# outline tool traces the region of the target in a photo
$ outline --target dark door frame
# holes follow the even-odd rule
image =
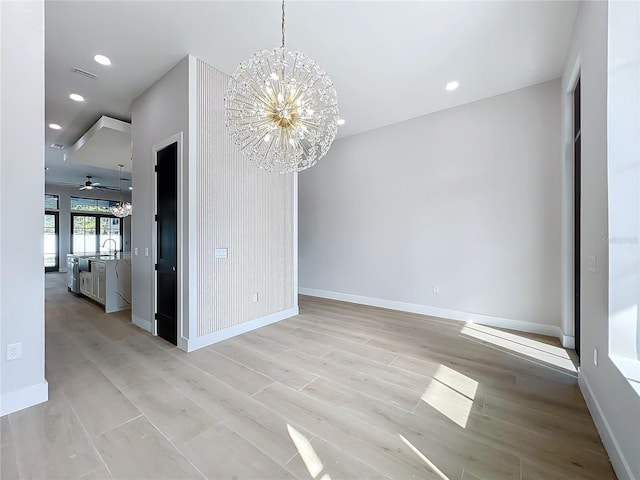
[[[581,192],[582,188],[581,181],[581,77],[579,73],[573,91],[573,127],[572,131],[573,137],[573,189],[574,193],[573,204],[573,245],[574,255],[573,262],[574,322],[575,350],[578,357],[580,357],[581,313],[581,269],[582,263],[581,258]]]
[[[55,230],[57,247],[56,252],[56,262],[54,266],[44,267],[45,272],[49,272],[58,271],[60,267],[60,232],[59,211],[55,210],[45,210],[44,215],[53,215],[55,219]]]
[[[182,279],[183,273],[183,264],[182,260],[183,240],[182,236],[183,226],[183,221],[181,213],[183,208],[182,191],[182,180],[183,160],[182,156],[183,132],[180,132],[158,143],[152,147],[152,167],[155,171],[158,152],[175,143],[177,144],[176,173],[177,190],[176,195],[177,206],[176,243],[176,300],[177,346],[186,351],[188,350],[187,340],[183,332],[183,283]],[[156,318],[158,293],[158,279],[155,267],[158,262],[158,248],[157,225],[154,220],[152,231],[152,256],[153,262],[151,266],[153,282],[152,293],[152,319],[151,331],[152,335],[158,335],[158,322]],[[158,208],[157,202],[158,194],[157,175],[152,171],[154,179],[152,186],[153,211],[157,214]]]

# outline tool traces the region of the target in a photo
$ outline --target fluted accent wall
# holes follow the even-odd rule
[[[202,61],[196,60],[196,126],[195,191],[196,204],[191,207],[196,234],[197,316],[197,335],[202,336],[294,307],[294,231],[293,226],[294,204],[294,176],[268,173],[253,166],[233,145],[224,125],[224,95],[228,77]],[[215,248],[228,248],[228,258],[215,259]],[[256,292],[259,300],[254,302]]]

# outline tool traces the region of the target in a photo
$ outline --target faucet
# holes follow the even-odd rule
[[[112,239],[113,238],[108,238],[103,242],[102,247],[104,248],[107,243],[109,242],[113,242],[114,246],[113,255],[116,256],[117,256],[117,244],[116,240]]]

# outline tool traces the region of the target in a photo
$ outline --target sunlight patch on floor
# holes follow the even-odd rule
[[[408,440],[400,433],[399,437],[431,470],[443,480],[451,480],[445,474],[419,450]]]
[[[466,428],[467,423],[474,401],[478,386],[478,382],[444,365],[439,365],[438,369],[433,377],[433,379],[426,389],[422,396],[422,400],[461,427]]]
[[[522,337],[496,329],[490,327],[478,325],[468,321],[461,331],[462,334],[482,342],[491,344],[501,349],[505,349],[522,357],[530,358],[529,359],[556,367],[573,374],[577,373],[577,369],[569,355],[564,349],[528,338]]]
[[[323,470],[323,465],[316,453],[313,447],[307,438],[293,427],[287,424],[287,428],[290,436],[300,455],[310,475],[315,479]],[[319,480],[331,480],[331,478],[328,474],[324,474]]]

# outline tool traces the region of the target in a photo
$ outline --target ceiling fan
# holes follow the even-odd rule
[[[118,189],[114,187],[104,186],[102,186],[100,182],[93,182],[92,180],[93,176],[88,175],[86,176],[87,180],[79,189],[80,190],[91,190],[93,189],[102,190],[117,191]]]
[[[92,176],[87,175],[89,176],[86,176],[87,180],[84,185],[79,188],[79,190],[90,190],[100,186],[101,184],[98,182],[92,182]]]

